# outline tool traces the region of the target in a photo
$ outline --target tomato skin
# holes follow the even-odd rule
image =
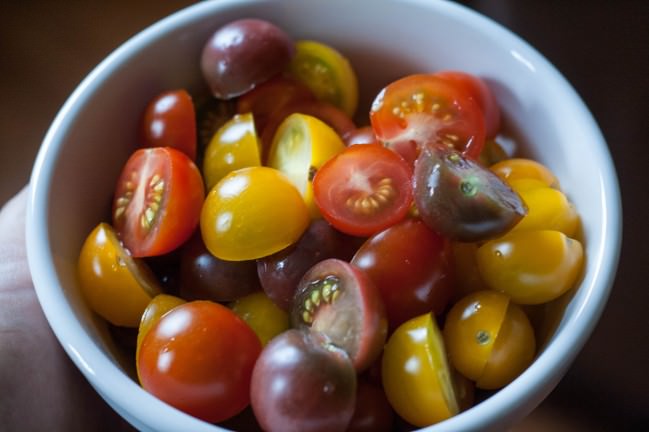
[[[203,163],[203,173],[206,186],[208,191],[226,175],[234,170],[242,168],[261,165],[260,154],[260,146],[255,127],[253,116],[249,113],[236,115],[226,123],[215,133],[205,151]]]
[[[251,391],[251,404],[256,417],[263,430],[270,432],[342,432],[346,430],[354,411],[356,391],[356,374],[349,358],[344,351],[331,344],[319,333],[290,329],[276,337],[264,348],[254,368]]]
[[[492,171],[502,179],[510,183],[515,180],[524,179],[535,179],[540,181],[549,187],[559,188],[559,181],[549,169],[540,163],[531,159],[517,158],[510,158],[497,163],[490,166],[490,170]]]
[[[309,225],[308,210],[299,192],[281,172],[267,167],[252,167],[238,170],[227,175],[211,190],[206,199],[201,214],[201,232],[206,248],[217,258],[228,261],[240,261],[257,259],[270,255],[283,249],[296,242]]]
[[[273,338],[288,329],[289,325],[289,319],[288,314],[273,303],[263,292],[258,291],[240,298],[230,304],[230,308],[250,326],[257,335],[264,347]]]
[[[134,257],[145,257],[165,254],[177,248],[189,238],[198,224],[202,205],[205,194],[202,177],[197,167],[184,153],[169,147],[157,147],[138,150],[132,154],[123,169],[117,184],[113,209],[113,223],[122,241]]]
[[[378,141],[371,126],[365,126],[353,130],[344,135],[343,138],[344,141],[347,146],[362,144],[378,144]]]
[[[492,289],[507,294],[515,302],[521,304],[538,304],[550,301],[565,293],[574,285],[582,270],[584,255],[583,247],[579,241],[571,239],[559,231],[541,230],[537,231],[516,231],[494,240],[485,243],[477,250],[477,261],[480,272],[485,283]]]
[[[281,123],[291,114],[298,113],[312,116],[317,118],[327,124],[338,133],[341,137],[357,128],[350,117],[341,110],[333,105],[322,101],[298,101],[286,105],[283,109],[279,109],[272,114],[261,133],[262,149],[262,160],[266,160],[274,139],[277,130]]]
[[[242,95],[237,101],[237,112],[240,114],[252,113],[254,117],[256,127],[258,131],[263,131],[268,121],[274,112],[278,111],[291,104],[316,100],[311,91],[305,85],[294,79],[282,76],[277,76],[259,85],[250,91]]]
[[[231,417],[242,411],[250,402],[250,382],[254,365],[261,351],[261,342],[248,325],[225,306],[207,301],[196,301],[177,306],[163,316],[145,336],[140,349],[138,360],[138,368],[143,387],[158,398],[187,413],[208,422],[218,422]]]
[[[449,260],[450,256],[450,243],[440,235],[430,229],[421,220],[407,219],[369,238],[356,253],[351,263],[365,271],[380,291],[387,313],[390,328],[394,329],[404,322],[419,315],[431,311],[437,316],[443,312],[453,291],[453,283]]]
[[[160,293],[161,289],[151,272],[143,261],[132,258],[119,241],[112,227],[105,223],[100,223],[87,237],[81,249],[77,268],[81,290],[90,308],[105,319],[116,326],[137,327],[141,316],[151,298]]]
[[[196,114],[192,98],[186,90],[181,89],[162,93],[149,102],[145,110],[141,124],[141,133],[144,147],[172,147],[183,152],[192,160],[196,161],[197,141]]]
[[[485,134],[486,138],[492,138],[496,136],[500,130],[501,116],[499,107],[495,97],[485,82],[476,76],[465,72],[448,70],[437,72],[434,75],[445,79],[469,94],[477,103],[480,107],[484,115],[485,123]]]
[[[484,144],[485,137],[483,116],[479,106],[470,96],[444,79],[433,75],[418,74],[406,77],[392,83],[382,90],[373,102],[370,114],[370,120],[377,138],[387,146],[399,154],[412,165],[423,148],[429,146],[451,147],[474,159],[478,157]]]
[[[350,117],[354,116],[358,103],[358,89],[357,78],[351,65],[347,59],[334,48],[319,42],[307,40],[301,40],[296,43],[296,52],[291,61],[289,68],[291,74],[311,89],[313,93],[320,100],[330,103],[344,111]]]
[[[370,144],[349,147],[325,163],[316,174],[313,183],[315,201],[324,218],[336,228],[345,233],[358,236],[368,236],[378,232],[396,223],[405,217],[411,205],[413,193],[411,182],[412,172],[403,159],[393,152],[377,144]]]
[[[457,302],[448,313],[443,331],[444,339],[449,355],[450,361],[457,370],[469,379],[476,381],[476,387],[484,389],[496,389],[508,384],[527,368],[531,363],[535,354],[536,344],[533,328],[521,308],[512,302],[506,295],[489,290],[471,293]]]
[[[346,432],[389,432],[393,430],[394,414],[392,409],[381,387],[360,379],[357,386],[356,405],[349,427]]]
[[[445,420],[458,413],[459,409],[443,342],[441,333],[432,314],[425,314],[407,321],[395,330],[385,346],[382,363],[382,380],[385,392],[389,402],[399,416],[415,426],[424,427]]]

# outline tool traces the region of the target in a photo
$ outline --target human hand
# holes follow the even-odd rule
[[[0,215],[0,422],[2,431],[38,431],[42,430],[63,431],[108,431],[133,430],[97,394],[63,351],[50,328],[40,307],[33,286],[27,263],[25,237],[25,222],[28,188],[27,186],[2,208]]]

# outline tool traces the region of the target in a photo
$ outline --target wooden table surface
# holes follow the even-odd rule
[[[605,135],[615,162],[623,194],[624,218],[624,245],[617,279],[607,308],[593,335],[562,382],[541,406],[513,430],[518,431],[588,431],[649,430],[649,284],[647,274],[649,259],[649,189],[647,185],[649,158],[649,1],[547,1],[486,0],[461,2],[494,19],[523,37],[554,63],[572,84],[590,108]],[[110,52],[129,37],[163,16],[192,3],[186,0],[155,0],[125,1],[68,0],[64,1],[26,0],[0,2],[0,174],[0,205],[26,183],[38,147],[49,124],[68,95],[86,74]]]

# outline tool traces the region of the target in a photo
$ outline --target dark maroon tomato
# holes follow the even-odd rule
[[[261,288],[257,277],[255,261],[224,261],[213,256],[206,248],[199,233],[196,233],[187,244],[183,247],[180,268],[180,296],[187,300],[210,300],[218,302],[224,302],[233,301]]]
[[[175,295],[179,295],[180,285],[180,265],[182,253],[182,247],[169,253],[153,257],[144,258],[146,263],[151,270],[162,287],[165,293]]]
[[[517,193],[492,172],[475,161],[466,157],[452,149],[441,147],[429,147],[423,150],[415,165],[414,184],[415,202],[423,221],[430,227],[450,239],[465,242],[484,241],[502,235],[518,223],[527,212],[527,208]]]
[[[440,235],[428,228],[422,221],[415,219],[408,219],[369,238],[357,252],[350,263],[364,270],[380,291],[386,310],[390,329],[394,329],[410,318],[432,311],[437,315],[443,312],[452,294],[452,286],[451,267],[449,262],[451,251],[449,242]]]
[[[204,77],[214,96],[220,99],[230,99],[249,91],[257,85],[282,72],[287,66],[295,50],[294,43],[285,32],[270,22],[258,19],[241,19],[230,23],[217,30],[207,42],[202,52],[201,67]]]
[[[257,272],[263,289],[270,299],[281,308],[287,311],[290,309],[293,298],[299,282],[306,272],[317,263],[328,258],[337,258],[347,261],[351,258],[360,244],[357,238],[341,233],[333,228],[325,220],[319,219],[312,222],[307,230],[296,244],[286,249],[257,261]]]
[[[263,350],[254,367],[251,385],[251,405],[258,422],[266,432],[328,432],[345,431],[354,412],[356,392],[356,375],[351,361],[345,352],[328,342],[324,335],[313,332],[290,329],[271,340]]]
[[[371,126],[365,126],[351,131],[344,135],[343,139],[346,145],[348,146],[360,144],[373,144],[378,143],[378,141]]]
[[[353,416],[348,427],[347,432],[388,432],[392,430],[394,419],[394,413],[381,387],[369,383],[363,380],[359,380],[357,384],[357,389],[356,404]]]
[[[340,347],[348,353],[357,371],[362,371],[368,368],[381,352],[387,336],[387,322],[381,296],[374,284],[364,272],[346,262],[335,259],[328,259],[317,264],[308,271],[301,280],[295,295],[291,311],[291,319],[294,327],[309,328],[324,333],[335,345]]]
[[[145,110],[141,123],[142,144],[146,147],[172,147],[181,151],[194,161],[196,160],[197,144],[196,114],[192,98],[186,91],[181,89],[162,93],[149,102]]]

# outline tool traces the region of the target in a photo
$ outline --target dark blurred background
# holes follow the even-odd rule
[[[614,159],[623,193],[624,221],[624,242],[617,278],[607,307],[593,335],[562,382],[543,404],[513,430],[518,431],[590,431],[649,430],[649,247],[649,189],[646,185],[649,171],[649,1],[505,0],[461,1],[462,3],[490,17],[521,36],[548,58],[565,75],[585,101],[602,129]],[[68,0],[64,1],[25,0],[0,2],[0,201],[0,206],[27,182],[35,155],[49,124],[67,97],[84,76],[109,53],[125,40],[153,22],[194,2],[179,0],[100,1],[92,0]]]

